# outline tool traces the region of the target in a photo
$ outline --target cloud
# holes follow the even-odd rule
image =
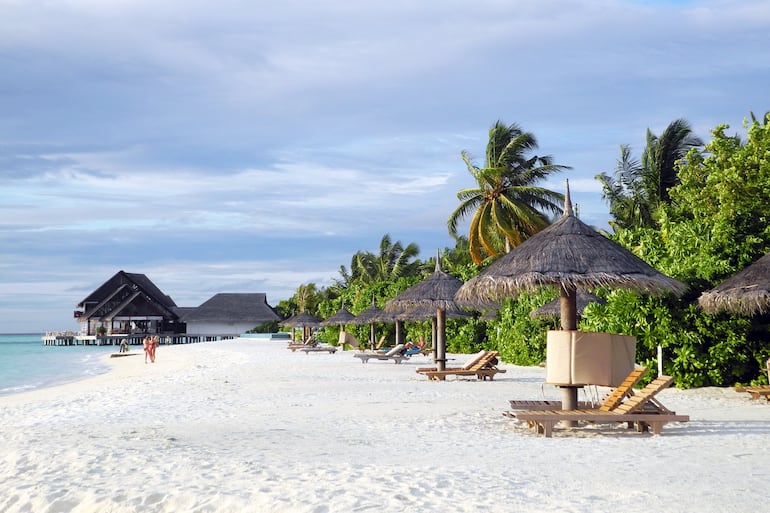
[[[286,2],[175,0],[62,0],[54,2],[0,0],[0,245],[0,297],[7,298],[0,315],[3,326],[36,326],[45,318],[56,318],[120,268],[147,274],[185,302],[202,301],[226,287],[266,291],[277,302],[307,279],[322,283],[361,248],[375,251],[382,234],[421,245],[426,253],[451,244],[444,223],[457,204],[456,191],[474,184],[458,155],[464,149],[483,160],[488,128],[499,117],[536,134],[541,152],[572,168],[549,179],[544,186],[562,192],[567,177],[584,221],[606,226],[607,212],[595,174],[613,171],[620,144],[629,144],[640,155],[647,127],[657,133],[674,119],[686,117],[704,140],[718,123],[730,123],[736,133],[750,110],[764,114],[767,101],[770,7],[765,1],[545,1],[409,2],[405,0]],[[24,316],[12,304],[31,305],[40,300],[40,311]]]

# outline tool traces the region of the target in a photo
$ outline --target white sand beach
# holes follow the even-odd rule
[[[111,359],[112,372],[86,381],[20,395],[0,397],[0,433],[3,456],[0,461],[0,512],[345,512],[368,511],[403,512],[688,512],[711,513],[765,511],[770,505],[766,488],[770,480],[770,405],[729,389],[664,390],[658,398],[669,408],[691,417],[690,423],[668,424],[660,436],[607,426],[557,430],[553,438],[543,438],[502,415],[510,399],[560,398],[559,390],[543,384],[544,369],[502,365],[508,371],[490,382],[451,379],[432,383],[414,371],[429,361],[420,355],[400,365],[376,361],[363,364],[349,352],[310,354],[288,352],[283,341],[240,340],[158,348],[157,363],[145,365],[143,355]],[[460,364],[465,355],[451,355]]]

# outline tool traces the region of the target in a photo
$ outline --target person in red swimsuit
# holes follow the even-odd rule
[[[145,363],[147,363],[149,358],[153,357],[152,356],[152,340],[149,336],[145,336],[143,340],[143,345],[145,353]]]

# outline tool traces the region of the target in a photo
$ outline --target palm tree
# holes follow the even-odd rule
[[[419,247],[413,242],[404,247],[400,241],[393,243],[389,234],[385,234],[381,239],[379,255],[366,251],[359,251],[352,258],[349,272],[344,266],[340,266],[340,273],[343,279],[341,285],[348,285],[355,281],[370,283],[386,281],[394,281],[399,278],[417,272],[419,263],[414,260],[419,253]]]
[[[310,283],[308,284],[303,284],[298,287],[295,293],[295,298],[297,306],[297,313],[301,313],[306,312],[315,315],[318,301],[318,290],[315,283]]]
[[[617,163],[614,178],[603,173],[595,177],[603,184],[603,198],[610,203],[610,214],[614,219],[609,223],[615,228],[629,228],[633,226],[652,226],[652,212],[649,202],[643,200],[646,196],[643,186],[643,169],[641,163],[631,157],[631,148],[627,145],[621,145],[621,155]]]
[[[669,124],[660,136],[656,136],[648,129],[646,135],[646,146],[640,162],[631,158],[630,146],[621,145],[621,157],[618,161],[613,178],[603,172],[595,177],[603,184],[603,197],[610,203],[610,212],[614,219],[611,224],[617,228],[655,227],[654,212],[661,203],[670,203],[669,190],[679,182],[675,163],[685,157],[689,150],[703,146],[703,141],[693,134],[689,123],[683,119],[678,119]]]
[[[484,260],[484,253],[489,257],[495,257],[508,251],[550,224],[549,219],[543,212],[560,213],[564,198],[561,194],[533,185],[553,173],[570,167],[553,164],[551,156],[527,156],[539,146],[533,134],[524,131],[516,124],[507,125],[499,120],[490,129],[484,167],[478,168],[465,150],[460,155],[479,186],[461,190],[456,194],[461,203],[450,216],[447,223],[449,232],[454,237],[458,236],[457,229],[459,222],[472,213],[468,240],[471,259],[478,265]]]
[[[649,198],[653,198],[658,202],[669,202],[668,190],[679,182],[678,174],[675,168],[676,162],[684,158],[690,149],[703,146],[703,141],[692,133],[692,129],[689,123],[684,119],[678,119],[669,124],[660,136],[655,136],[648,128],[646,136],[647,145],[642,157],[642,167],[645,171],[645,186]]]

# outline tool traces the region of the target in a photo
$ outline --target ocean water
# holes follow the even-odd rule
[[[109,346],[43,346],[41,334],[0,334],[0,395],[6,395],[54,386],[83,379],[107,372],[109,367],[101,360],[104,354],[117,351],[117,347]]]

